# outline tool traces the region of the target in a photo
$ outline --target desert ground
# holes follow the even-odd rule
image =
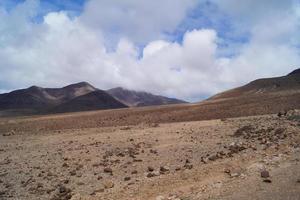
[[[148,113],[150,108],[140,108],[129,112],[128,109],[116,111],[101,111],[70,114],[0,119],[0,199],[12,199],[29,200],[40,199],[61,200],[65,199],[80,200],[89,199],[168,200],[229,199],[285,199],[296,200],[300,199],[300,116],[299,111],[290,111],[282,116],[274,114],[243,117],[237,118],[226,118],[201,121],[197,119],[180,121],[163,113],[152,115]]]

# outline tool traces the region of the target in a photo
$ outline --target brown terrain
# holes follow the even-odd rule
[[[296,200],[300,199],[300,111],[298,110],[300,101],[300,75],[297,71],[283,77],[258,80],[247,85],[215,96],[201,103],[108,110],[21,117],[0,117],[0,199],[42,199],[59,200],[67,199],[78,200],[115,199],[142,200],[149,199],[157,200],[244,199],[287,199]]]

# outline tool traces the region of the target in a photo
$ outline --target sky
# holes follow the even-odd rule
[[[245,84],[254,79],[284,75],[300,67],[300,0],[155,0],[147,1],[135,0],[0,0],[0,93],[36,85],[44,87],[60,87],[77,82],[86,81],[101,89],[107,89],[120,86],[128,89],[141,90],[195,102],[199,101],[219,92]]]

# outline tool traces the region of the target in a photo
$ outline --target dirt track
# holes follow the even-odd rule
[[[209,199],[300,199],[300,132],[299,122],[271,115],[220,120],[185,122],[159,124],[153,120],[144,120],[148,115],[144,115],[142,124],[138,120],[132,125],[118,126],[124,124],[120,123],[110,126],[107,121],[106,127],[101,127],[98,117],[94,118],[99,112],[81,114],[19,119],[1,120],[0,151],[0,199],[133,199],[141,200],[148,199],[182,199],[186,200]],[[268,170],[270,177],[262,178],[260,173],[264,170]],[[103,118],[110,111],[102,111]],[[84,126],[84,122],[89,125]]]

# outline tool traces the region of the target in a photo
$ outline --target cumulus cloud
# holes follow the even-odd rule
[[[250,36],[249,41],[241,45],[238,53],[229,59],[224,59],[228,66],[227,68],[231,68],[235,70],[235,78],[232,79],[239,83],[243,83],[249,80],[262,77],[277,76],[287,73],[299,66],[300,62],[299,46],[300,42],[298,37],[300,34],[300,17],[297,13],[299,8],[300,2],[292,0],[283,1],[277,0],[271,1],[267,0],[257,1],[247,0],[242,2],[235,0],[224,1],[216,0],[211,0],[219,6],[220,11],[228,15],[235,30],[231,31],[235,33],[244,32],[248,32]],[[238,77],[243,74],[247,76],[246,80],[244,76]]]
[[[84,11],[80,18],[85,24],[95,29],[100,29],[107,35],[106,39],[110,42],[114,42],[118,41],[120,37],[126,37],[136,43],[143,44],[145,43],[163,36],[166,32],[171,32],[176,29],[176,28],[185,17],[188,11],[197,4],[197,0],[153,0],[149,1],[131,0],[114,1],[108,0],[89,0],[85,6]]]
[[[87,3],[82,14],[76,17],[71,17],[65,12],[51,12],[45,15],[40,23],[35,23],[34,18],[38,5],[36,0],[27,0],[9,12],[4,9],[0,10],[0,90],[7,90],[35,85],[54,87],[81,81],[87,81],[99,88],[104,89],[120,86],[138,90],[143,90],[173,97],[181,98],[192,101],[196,101],[220,91],[245,83],[256,78],[287,73],[300,64],[299,49],[296,45],[300,42],[294,37],[299,30],[299,16],[294,8],[288,13],[278,11],[274,19],[270,16],[272,12],[260,19],[247,20],[242,23],[243,17],[232,21],[237,29],[242,24],[249,24],[247,31],[251,33],[249,41],[243,44],[237,53],[230,57],[219,56],[219,41],[223,39],[218,36],[218,30],[208,28],[204,29],[200,27],[186,31],[182,37],[182,41],[171,41],[166,37],[162,36],[167,31],[174,31],[187,12],[196,3],[191,0],[171,2],[166,0],[158,6],[156,1],[145,2],[130,0],[123,1],[115,5],[113,1],[97,0],[92,0]],[[223,12],[230,17],[235,16],[246,15],[241,7],[237,12],[221,4],[222,1],[212,0],[219,8]],[[287,21],[279,21],[283,16],[289,17]],[[234,0],[230,0],[227,6],[231,3],[240,4]],[[168,12],[175,3],[174,12]],[[271,30],[268,23],[274,23]],[[106,44],[114,39],[113,44]],[[110,33],[115,34],[109,39]],[[118,15],[114,16],[116,11]]]

